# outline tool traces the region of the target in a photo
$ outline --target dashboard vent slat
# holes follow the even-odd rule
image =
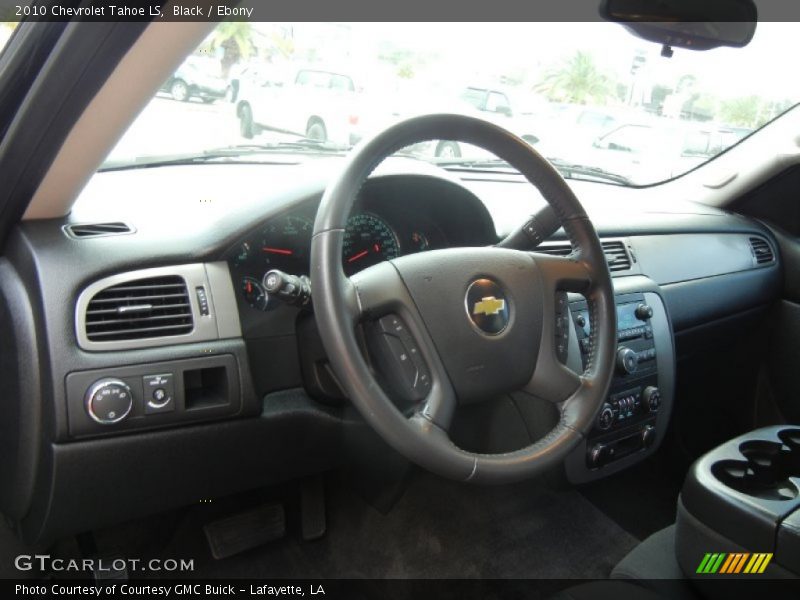
[[[627,250],[623,241],[601,241],[601,243],[608,263],[609,270],[613,272],[629,270],[631,267],[631,260]],[[548,243],[537,248],[536,252],[559,256],[567,256],[573,251],[572,246],[568,243]]]
[[[194,324],[192,310],[186,283],[182,277],[175,275],[169,275],[137,280],[106,288],[95,294],[89,302],[85,314],[86,337],[91,341],[108,341],[141,339],[188,334],[193,330]]]
[[[757,237],[751,237],[749,240],[752,252],[757,264],[768,264],[774,262],[775,258],[774,253],[769,243],[765,239]]]
[[[78,239],[103,236],[129,234],[134,232],[134,228],[123,222],[109,222],[107,223],[96,223],[67,225],[64,229],[68,236]]]
[[[602,247],[608,263],[609,269],[611,272],[630,270],[631,266],[631,259],[622,241],[610,241],[606,242],[602,242]]]

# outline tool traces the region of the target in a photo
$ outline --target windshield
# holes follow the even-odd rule
[[[0,53],[4,49],[15,30],[18,24],[17,22],[0,21]]]
[[[275,161],[278,153],[292,153],[303,157],[346,152],[362,139],[404,118],[439,111],[475,116],[499,124],[531,144],[567,177],[589,178],[621,185],[647,185],[675,177],[713,158],[800,101],[800,78],[776,68],[797,42],[794,23],[760,23],[752,43],[741,49],[724,48],[701,52],[676,49],[672,58],[661,57],[661,47],[636,38],[619,25],[608,23],[390,23],[301,23],[291,24],[228,22],[220,24],[169,78],[109,156],[104,168],[127,168],[182,160]],[[403,153],[453,167],[501,168],[486,151],[452,140],[436,140],[405,149]]]

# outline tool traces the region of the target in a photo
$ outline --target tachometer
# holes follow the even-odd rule
[[[345,273],[349,275],[385,260],[393,259],[400,255],[400,249],[397,236],[390,226],[381,218],[371,213],[360,213],[350,217],[347,223],[343,245],[343,265]]]
[[[278,218],[268,223],[262,231],[262,236],[260,246],[258,250],[263,258],[262,265],[268,269],[277,268],[296,275],[307,274],[308,253],[313,227],[311,222],[303,217],[290,215]]]

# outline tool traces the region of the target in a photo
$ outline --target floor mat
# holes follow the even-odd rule
[[[675,522],[676,516],[677,501],[683,477],[670,472],[666,467],[650,461],[593,483],[582,486],[578,489],[591,503],[635,537],[643,539]]]
[[[606,578],[615,564],[639,542],[576,491],[544,489],[535,482],[499,487],[477,487],[452,482],[420,473],[388,515],[380,513],[342,485],[328,485],[328,534],[316,542],[302,542],[295,531],[284,539],[228,559],[216,561],[211,558],[201,531],[200,511],[188,516],[179,526],[172,542],[163,551],[165,556],[195,556],[195,577],[306,578]]]

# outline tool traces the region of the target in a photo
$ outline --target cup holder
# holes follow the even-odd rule
[[[800,477],[800,429],[782,429],[778,435],[784,446],[787,451],[786,462],[791,474],[796,477]]]
[[[711,469],[714,476],[725,485],[742,493],[767,500],[792,500],[800,496],[800,491],[789,477],[800,477],[800,429],[786,429],[779,432],[780,443],[761,440],[749,440],[741,443],[738,448],[744,460],[727,459],[716,462]]]

